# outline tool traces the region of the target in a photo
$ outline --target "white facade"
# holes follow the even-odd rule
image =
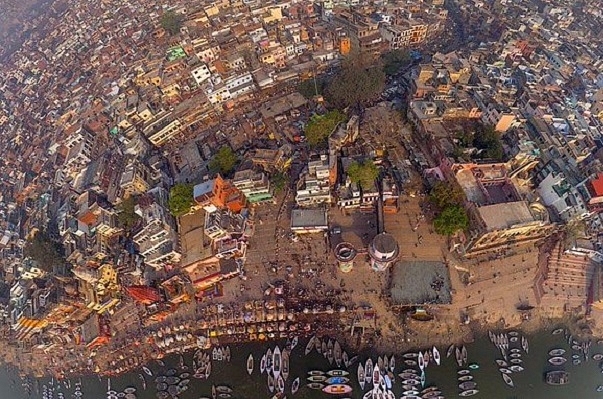
[[[199,85],[205,81],[210,77],[211,77],[211,73],[207,65],[204,64],[192,70],[191,73],[196,83]]]

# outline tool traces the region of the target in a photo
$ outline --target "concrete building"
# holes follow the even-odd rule
[[[326,209],[293,209],[291,215],[291,230],[297,233],[316,233],[328,230],[328,221]]]
[[[334,254],[337,260],[338,264],[339,270],[345,273],[349,272],[353,269],[354,265],[354,260],[357,254],[356,250],[351,243],[347,242],[341,242],[335,247]]]

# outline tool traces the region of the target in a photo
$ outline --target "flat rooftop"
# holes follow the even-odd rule
[[[450,304],[452,300],[451,291],[451,286],[449,272],[444,263],[437,261],[430,261],[410,260],[396,263],[393,267],[390,289],[391,298],[395,304],[402,305],[445,304]]]
[[[328,227],[327,213],[325,209],[293,209],[291,215],[291,228],[320,228],[327,229]]]
[[[512,226],[531,222],[535,221],[525,201],[516,201],[514,202],[510,202],[492,205],[482,206],[478,208],[478,211],[485,224],[488,231],[508,228]]]

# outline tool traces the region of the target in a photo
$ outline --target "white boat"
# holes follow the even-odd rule
[[[145,366],[142,366],[143,371],[147,374],[147,375],[152,376],[153,374],[149,368]]]
[[[228,345],[225,349],[224,354],[224,359],[228,362],[230,362],[231,358],[231,351],[229,346]]]
[[[307,344],[305,348],[305,355],[308,355],[312,350],[314,348],[315,336],[314,336],[312,337],[311,337]]]
[[[478,393],[480,391],[476,389],[468,389],[470,390],[461,391],[463,392],[459,393],[459,396],[466,397],[472,396]]]
[[[224,352],[222,348],[220,346],[217,350],[217,355],[216,360],[218,361],[222,361],[224,357]]]
[[[342,356],[342,361],[346,369],[347,368],[351,365],[350,364],[349,357],[346,351],[343,351]]]
[[[372,384],[372,379],[373,365],[372,358],[371,360],[370,358],[366,360],[364,369],[365,371],[365,382],[369,384]]]
[[[514,384],[512,378],[507,374],[503,374],[505,373],[501,374],[503,379],[505,383],[511,387],[514,387]]]
[[[292,338],[291,345],[291,350],[292,350],[298,345],[299,339],[297,336],[295,336]]]
[[[269,391],[272,393],[275,389],[275,380],[272,374],[268,373],[267,383]]]
[[[552,365],[559,366],[565,363],[568,360],[565,358],[560,356],[556,356],[549,359],[548,360]]]
[[[362,364],[363,363],[359,363],[357,372],[357,376],[358,382],[362,390],[364,390],[365,383],[365,379],[364,368]]]
[[[524,336],[522,336],[521,341],[521,345],[525,352],[528,353],[529,351],[529,344],[527,338]]]
[[[420,370],[423,371],[425,367],[425,364],[423,354],[422,352],[419,352],[418,359],[418,365]]]
[[[342,352],[341,347],[338,341],[335,341],[335,342],[333,350],[334,359],[337,366],[337,367],[341,367],[342,361]]]
[[[275,381],[278,379],[279,375],[280,375],[282,362],[281,353],[279,346],[276,346],[276,347],[273,352],[272,359],[272,371],[274,375]]]
[[[446,355],[447,359],[448,358],[453,354],[455,347],[455,345],[454,344],[451,344],[448,348]]]
[[[381,376],[380,369],[378,365],[376,365],[373,370],[372,377],[373,386],[376,387],[378,387],[381,381]]]
[[[440,354],[438,350],[434,345],[432,349],[433,356],[434,362],[435,360],[436,365],[440,365],[441,360],[440,358]]]
[[[279,392],[284,392],[285,388],[285,385],[284,380],[282,375],[279,375],[277,379],[276,380],[276,387]]]
[[[467,360],[468,356],[466,347],[463,345],[461,350],[462,360],[463,364],[467,364]]]
[[[522,366],[518,365],[511,365],[508,369],[514,372],[520,372],[524,370],[524,368]]]
[[[289,376],[289,352],[288,350],[284,350],[281,357],[282,359],[281,370],[281,374],[283,378],[286,382]]]
[[[298,376],[293,382],[291,388],[291,393],[294,395],[298,391],[300,384],[300,379]]]
[[[266,353],[265,355],[266,357],[266,371],[269,375],[272,370],[273,364],[273,357],[272,350],[269,348]]]
[[[214,347],[212,351],[212,360],[218,360],[218,348],[216,347]]]
[[[395,367],[395,355],[393,355],[390,357],[389,366],[389,371],[393,373],[394,373]]]
[[[261,359],[260,364],[260,374],[263,374],[266,369],[266,354],[264,354]]]
[[[383,372],[386,372],[388,370],[389,366],[389,359],[387,355],[384,355],[383,364],[383,369],[382,367]]]
[[[253,371],[254,365],[254,361],[253,356],[254,355],[250,354],[247,360],[247,362],[246,366],[248,374],[251,375]]]

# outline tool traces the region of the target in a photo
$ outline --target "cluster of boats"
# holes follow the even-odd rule
[[[111,381],[112,380],[108,379],[107,386],[107,399],[121,399],[119,398],[128,399],[137,399],[136,392],[136,388],[131,386],[125,388],[123,391],[119,392],[111,388]]]
[[[61,392],[61,382],[51,379],[48,384],[48,386],[44,384],[42,387],[42,399],[55,399],[55,393],[56,395],[56,399],[64,399],[65,397],[63,392]],[[73,393],[72,397],[77,399],[81,399],[83,394],[81,390],[81,381],[75,383],[75,390]],[[64,383],[65,388],[70,389],[72,385],[70,384],[67,379]],[[31,390],[28,395],[28,397],[31,393]]]
[[[497,334],[489,332],[490,341],[500,350],[502,359],[495,359],[503,380],[510,388],[515,386],[511,375],[514,373],[518,373],[524,371],[522,356],[522,349],[525,353],[529,353],[529,344],[528,340],[525,336],[521,336],[517,331],[511,331],[510,332]]]
[[[334,362],[337,367],[341,367],[343,365],[346,369],[357,360],[358,357],[350,358],[346,351],[342,350],[341,346],[337,340],[329,339],[323,339],[313,336],[310,339],[305,348],[305,355],[307,355],[315,349],[318,353],[323,355],[328,361],[331,366]]]
[[[208,379],[211,374],[212,368],[212,363],[210,357],[208,353],[197,350],[193,356],[192,371],[193,369],[193,378],[200,379]],[[229,347],[227,352],[230,352]]]
[[[267,373],[267,385],[270,392],[284,393],[286,382],[289,377],[289,358],[291,351],[297,344],[297,339],[293,345],[290,341],[282,351],[278,345],[274,349],[268,348],[267,352],[262,357],[260,361],[259,368],[260,374]],[[254,365],[253,355],[250,355],[247,360],[247,370],[250,375],[253,371]],[[299,388],[299,379],[295,379],[291,386],[291,391],[294,395]]]
[[[316,390],[321,390],[326,393],[336,395],[349,394],[353,389],[349,384],[350,380],[348,377],[349,373],[346,371],[337,369],[324,372],[319,370],[315,370],[308,372],[307,383],[308,388]]]

